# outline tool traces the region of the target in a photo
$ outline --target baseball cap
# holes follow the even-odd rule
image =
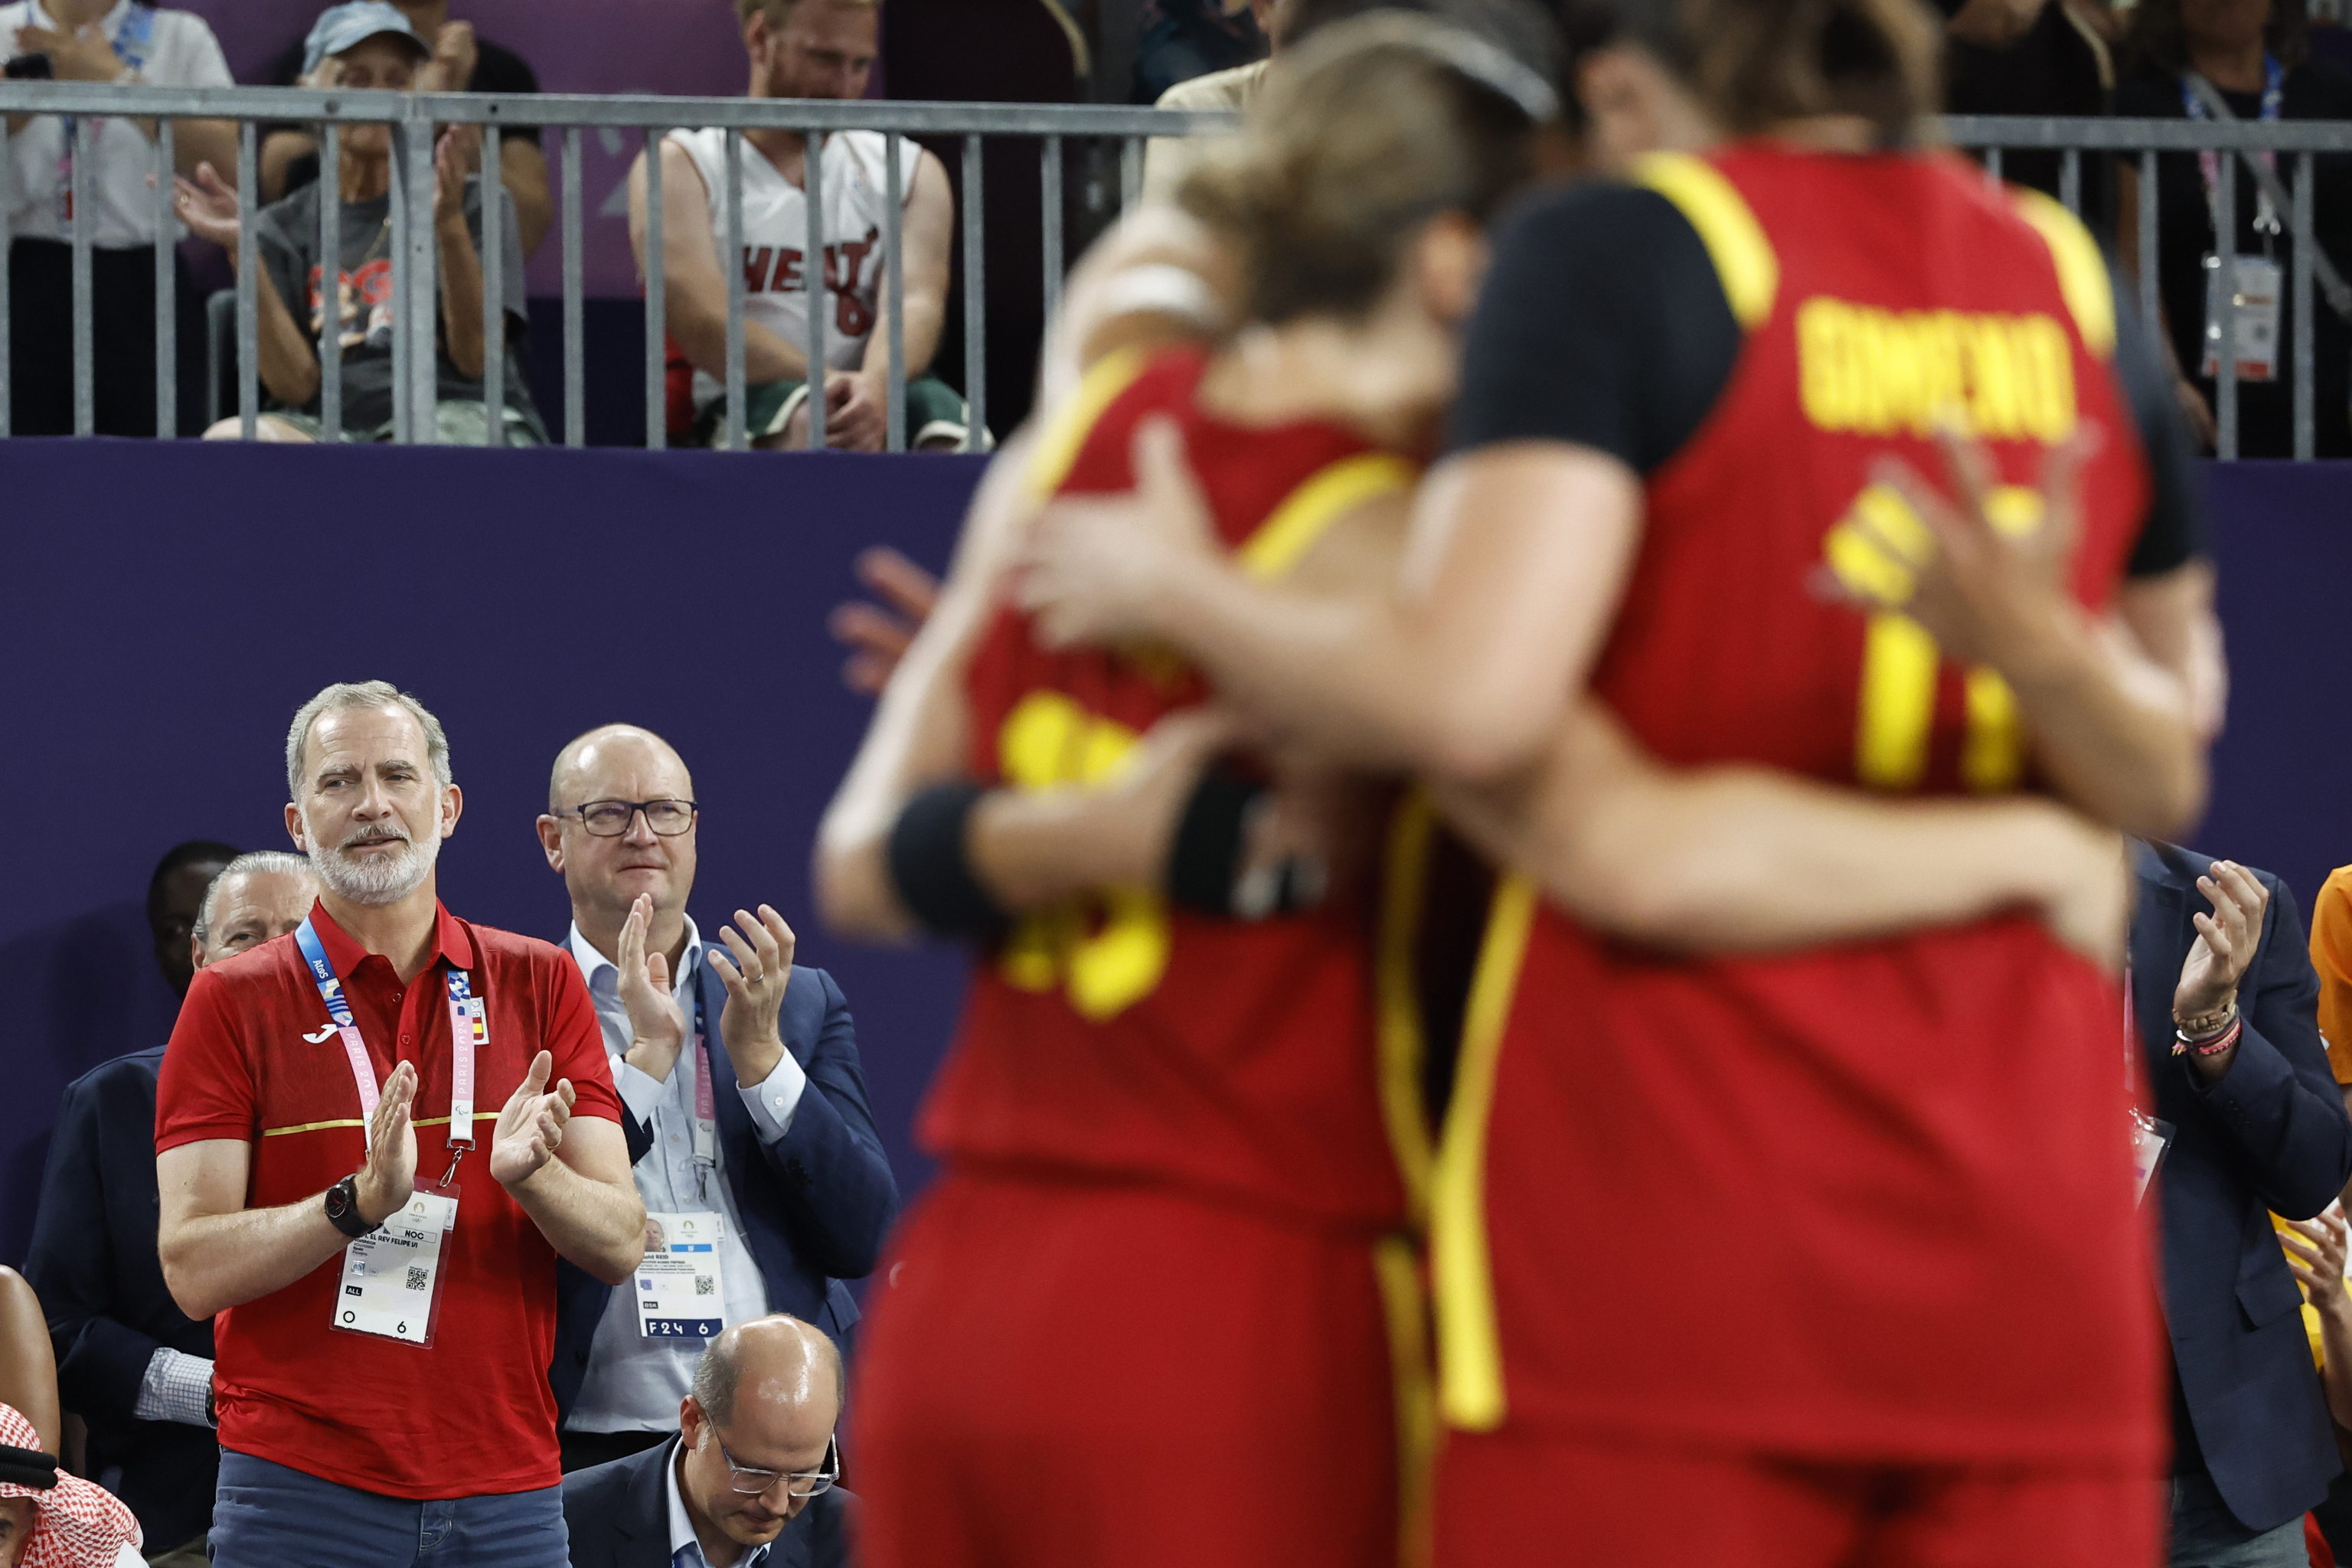
[[[384,0],[352,0],[322,12],[305,39],[303,74],[307,76],[328,56],[339,55],[369,37],[385,34],[396,35],[412,44],[420,58],[430,58],[432,47],[417,34],[404,15]]]
[[[141,1542],[141,1531],[131,1510],[118,1499],[94,1484],[56,1468],[53,1458],[39,1450],[39,1437],[28,1420],[14,1408],[0,1403],[0,1458],[7,1461],[0,1470],[0,1498],[30,1497],[37,1511],[18,1560],[19,1568],[111,1568],[124,1545]]]

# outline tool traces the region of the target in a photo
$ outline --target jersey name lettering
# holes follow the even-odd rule
[[[863,337],[873,326],[874,311],[857,294],[866,259],[879,248],[879,230],[869,228],[863,240],[829,245],[825,248],[825,287],[835,298],[836,329],[850,337]],[[741,264],[746,294],[800,292],[805,291],[804,250],[796,247],[754,247],[747,244],[742,247]]]
[[[1801,403],[1808,419],[1820,429],[1881,437],[1906,434],[1925,439],[1943,417],[1958,418],[1967,434],[1984,439],[2032,439],[2054,445],[2072,433],[2077,415],[2071,340],[2061,323],[2049,315],[1889,310],[1816,295],[1801,303],[1796,315]]]

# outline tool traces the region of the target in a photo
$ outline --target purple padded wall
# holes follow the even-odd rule
[[[869,541],[889,540],[941,566],[980,463],[962,458],[392,450],[20,440],[0,444],[9,559],[0,580],[0,722],[21,740],[14,837],[0,909],[0,993],[13,999],[0,1028],[0,1263],[22,1258],[58,1090],[97,1061],[164,1039],[175,1005],[151,962],[140,904],[152,864],[173,842],[203,836],[253,847],[285,847],[283,743],[292,709],[327,681],[383,677],[414,691],[446,721],[467,810],[443,857],[445,898],[468,919],[560,939],[569,906],[533,836],[553,754],[572,734],[614,718],[653,726],[681,749],[705,808],[695,917],[710,932],[738,906],[773,901],[800,933],[800,961],[833,971],[855,1011],[870,1088],[894,1163],[910,1191],[928,1170],[908,1140],[914,1104],[950,1030],[961,988],[961,963],[945,951],[883,952],[835,941],[812,918],[806,865],[814,826],[871,710],[841,685],[825,612],[853,591],[850,560]]]
[[[384,676],[414,690],[447,721],[467,815],[443,857],[448,901],[471,919],[560,936],[567,905],[531,832],[553,753],[574,732],[621,717],[663,730],[688,759],[705,810],[696,914],[708,931],[740,902],[774,901],[801,933],[803,960],[834,971],[854,1008],[876,1108],[902,1183],[911,1193],[929,1171],[909,1140],[912,1111],[952,1026],[961,967],[949,952],[862,950],[828,937],[811,918],[805,868],[814,824],[864,727],[869,705],[842,689],[824,616],[850,591],[849,561],[866,542],[887,539],[940,565],[979,467],[972,459],[782,455],[345,450],[19,440],[0,445],[10,557],[0,581],[0,723],[16,739],[7,878],[0,886],[0,1072],[10,1088],[0,1122],[0,1262],[21,1258],[58,1089],[91,1064],[164,1037],[174,1005],[151,963],[139,904],[151,864],[173,841],[198,836],[281,847],[282,736],[293,708],[326,680]],[[2340,713],[2352,677],[2342,605],[2352,574],[2352,465],[2242,464],[2208,472],[2234,676],[2231,727],[2216,752],[2214,806],[2196,843],[2283,874],[2305,909],[2328,868],[2352,859],[2352,736]]]

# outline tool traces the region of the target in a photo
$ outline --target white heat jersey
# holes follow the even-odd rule
[[[833,307],[824,321],[824,363],[834,370],[860,366],[877,318],[884,264],[887,140],[879,132],[850,131],[827,134],[820,149],[825,288]],[[806,345],[806,195],[748,141],[740,144],[743,208],[740,265],[743,270],[746,316],[795,346]],[[667,137],[691,157],[709,191],[715,253],[724,255],[727,229],[724,129],[672,130]],[[692,396],[698,412],[724,396],[723,382],[698,370],[693,375]],[[901,149],[902,195],[911,191],[916,152],[911,142]]]

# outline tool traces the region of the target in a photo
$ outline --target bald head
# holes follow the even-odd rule
[[[723,1426],[732,1426],[742,1401],[836,1413],[845,1394],[844,1365],[837,1348],[825,1333],[789,1315],[774,1314],[730,1327],[714,1340],[698,1365],[693,1384],[695,1397],[710,1418]]]
[[[615,796],[598,786],[604,773],[617,767],[640,766],[673,772],[678,798],[692,798],[691,778],[682,759],[666,740],[650,731],[623,722],[596,727],[573,739],[560,751],[551,770],[548,811],[553,815],[576,808],[586,801],[608,798],[656,798],[644,795]]]
[[[593,803],[693,802],[693,781],[681,757],[661,736],[634,725],[610,724],[585,732],[562,749],[551,772],[549,813],[539,819],[539,831],[550,866],[563,876],[572,899],[574,921],[586,939],[608,958],[615,958],[618,934],[635,900],[646,896],[653,901],[650,947],[677,962],[685,942],[685,911],[697,868],[696,827],[692,819],[681,834],[658,834],[643,810],[628,814],[625,829],[614,837],[590,833],[580,809]]]
[[[825,1333],[797,1319],[777,1313],[729,1327],[714,1340],[697,1365],[690,1394],[680,1404],[681,1460],[679,1495],[690,1517],[746,1547],[771,1542],[804,1505],[814,1488],[806,1478],[822,1471],[839,1472],[834,1437],[844,1399],[844,1373],[840,1353]]]

